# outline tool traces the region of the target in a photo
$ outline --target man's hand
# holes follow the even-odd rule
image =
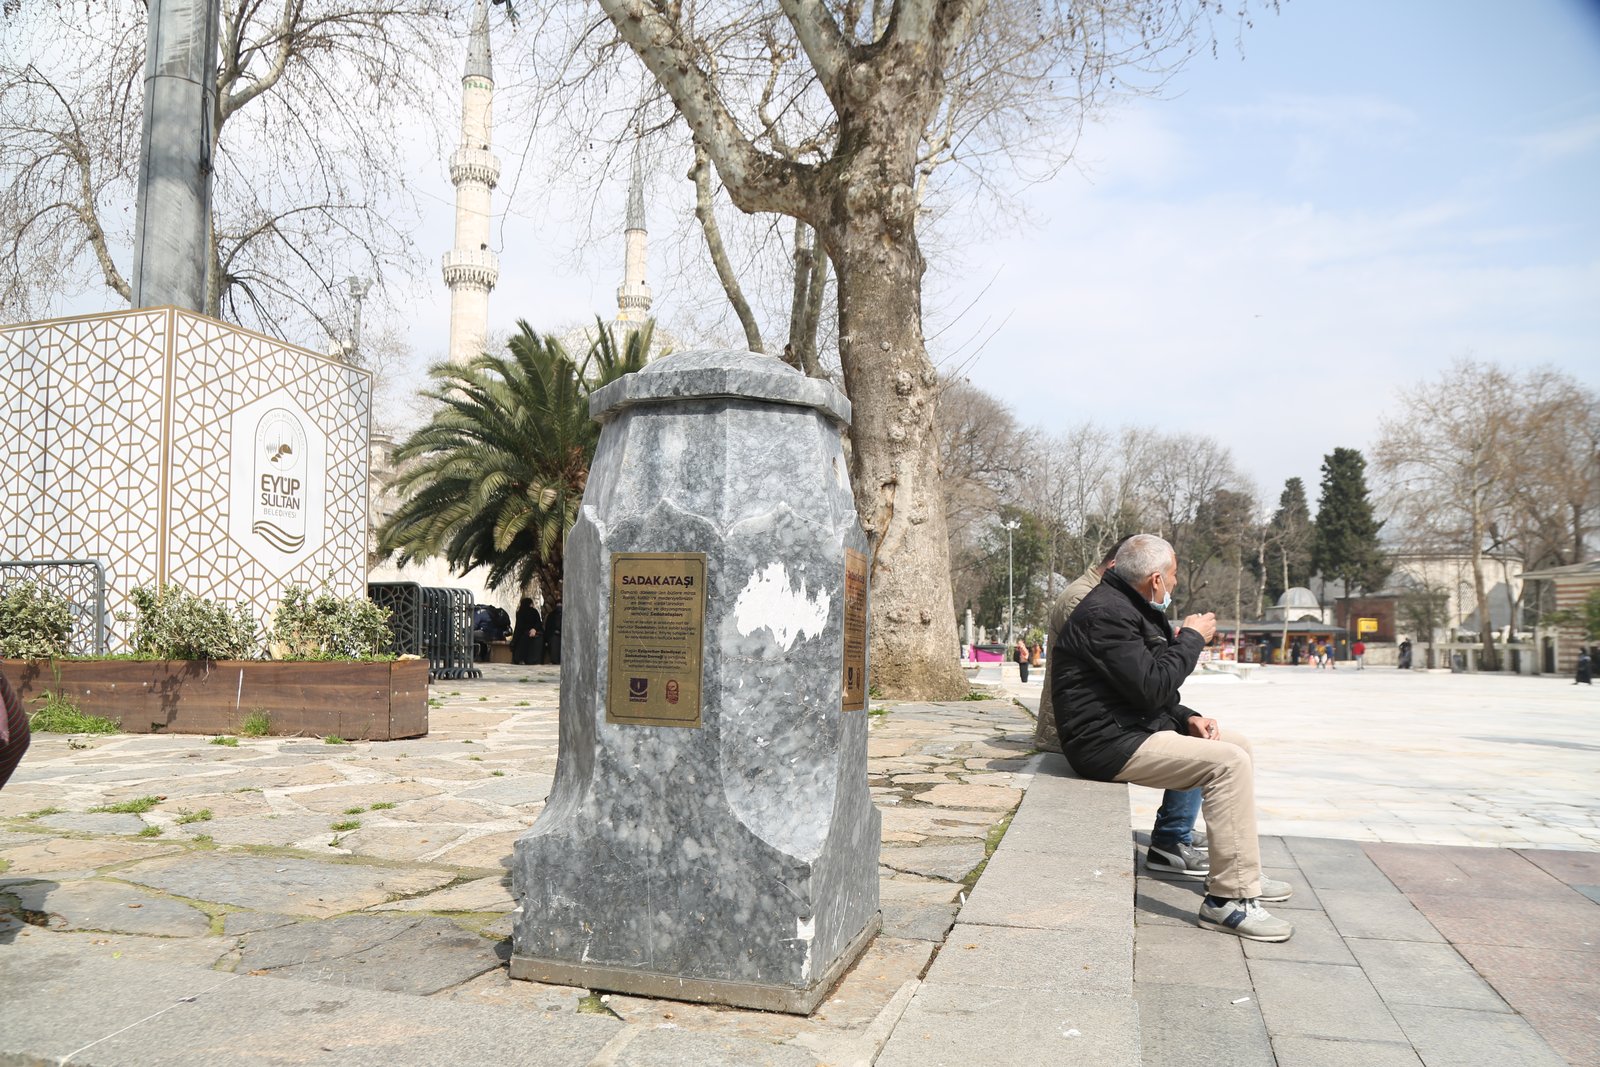
[[[1180,628],[1194,629],[1201,635],[1205,643],[1209,644],[1216,634],[1216,624],[1215,613],[1209,613],[1190,615],[1183,620]]]
[[[1219,729],[1217,721],[1212,718],[1196,715],[1190,717],[1187,721],[1189,732],[1196,737],[1206,739],[1217,739],[1219,735]]]

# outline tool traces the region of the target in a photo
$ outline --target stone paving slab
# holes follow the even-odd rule
[[[1018,990],[1131,994],[1133,968],[1131,932],[1121,914],[1065,931],[976,926],[958,923],[952,930],[924,981],[928,985],[980,986]]]
[[[1284,1061],[1274,1058],[1273,1044],[1247,980],[1232,989],[1210,985],[1192,986],[1185,984],[1146,983],[1137,988],[1136,998],[1140,1013],[1142,1067],[1280,1067]]]
[[[1264,1018],[1272,1035],[1301,1036],[1346,1039],[1356,1036],[1400,1043],[1406,1037],[1368,979],[1359,968],[1278,960],[1251,959],[1249,969]]]
[[[54,929],[138,934],[162,937],[193,937],[208,934],[211,926],[210,916],[186,903],[157,896],[125,884],[93,881],[67,883],[39,882],[12,886],[3,892],[17,901],[19,907],[45,918],[45,924]]]
[[[70,1060],[75,1067],[213,1067],[221,1063],[250,1067],[306,1062],[352,1067],[489,1062],[537,1067],[587,1067],[622,1026],[611,1018],[578,1015],[550,1017],[298,981],[192,972],[176,975],[155,973],[147,966],[130,965],[117,969],[79,968],[76,984],[42,980],[36,988],[52,996],[50,1016],[75,1001],[88,1019],[75,1034],[64,1035],[55,1017],[55,1034],[36,1035],[7,1028],[7,1045],[37,1056],[64,1056],[97,1037],[100,1041]],[[112,1018],[89,999],[112,982],[139,993],[118,1005],[141,1012],[123,1011]],[[0,1008],[7,1023],[31,1010],[43,1016],[45,1005],[32,998]],[[116,1033],[114,1024],[134,1026]]]
[[[1409,1044],[1384,1043],[1300,1037],[1281,1037],[1272,1042],[1276,1067],[1426,1067]]]
[[[1217,989],[1230,991],[1229,1000],[1251,992],[1250,979],[1243,952],[1243,943],[1235,939],[1224,939],[1212,932],[1196,927],[1192,922],[1183,928],[1160,925],[1140,926],[1136,940],[1135,973],[1140,985],[1177,985],[1193,991],[1212,991],[1207,994],[1214,1005],[1218,1002]]]
[[[1483,1011],[1510,1011],[1508,1005],[1473,969],[1454,948],[1446,944],[1355,939],[1345,942],[1355,959],[1385,1002],[1391,1006],[1402,1004],[1460,1008]]]
[[[1523,1017],[1510,1014],[1428,1006],[1396,1005],[1395,1015],[1408,1039],[1426,1065],[1449,1064],[1453,1067],[1558,1067],[1570,1067]]]
[[[302,922],[259,931],[242,937],[238,970],[255,974],[273,974],[335,986],[344,986],[425,996],[463,983],[504,964],[509,957],[506,947],[467,932],[446,919],[433,917],[354,915],[318,922]]]
[[[1094,864],[1091,859],[1059,854],[1017,853],[1003,847],[991,859],[962,909],[962,922],[1055,931],[1100,923],[1109,917],[1120,923],[1126,920],[1128,902],[1133,892],[1133,876],[1126,864]]]
[[[876,1062],[876,1067],[971,1067],[976,1064],[1082,1064],[1097,1067],[1138,1067],[1141,1061],[1139,1011],[1131,997],[1049,993],[962,986],[923,987],[907,1009]]]
[[[1411,902],[1398,894],[1376,894],[1358,891],[1324,889],[1318,895],[1319,902],[1341,936],[1351,938],[1443,942],[1444,938]]]
[[[187,898],[257,910],[329,916],[385,902],[393,896],[417,894],[445,885],[455,877],[450,871],[372,867],[362,865],[325,863],[290,857],[266,857],[220,853],[200,853],[148,861],[119,871],[119,878]]]

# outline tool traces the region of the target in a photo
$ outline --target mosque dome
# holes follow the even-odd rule
[[[1291,609],[1303,609],[1320,612],[1321,606],[1313,592],[1305,587],[1292,587],[1278,598],[1276,606],[1280,608]]]

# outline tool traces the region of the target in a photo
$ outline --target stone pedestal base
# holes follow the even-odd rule
[[[852,966],[881,929],[881,914],[876,914],[811,986],[786,989],[772,985],[705,979],[694,979],[627,968],[581,964],[512,954],[509,973],[511,978],[625,994],[716,1004],[809,1016],[828,996],[844,973]]]

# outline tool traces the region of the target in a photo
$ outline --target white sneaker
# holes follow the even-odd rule
[[[1208,896],[1202,901],[1197,922],[1202,927],[1256,941],[1275,943],[1289,940],[1294,930],[1290,923],[1272,916],[1254,899],[1219,900]]]
[[[1290,899],[1293,894],[1293,888],[1289,883],[1272,879],[1263,876],[1261,883],[1261,891],[1258,900],[1265,902],[1281,902]]]

